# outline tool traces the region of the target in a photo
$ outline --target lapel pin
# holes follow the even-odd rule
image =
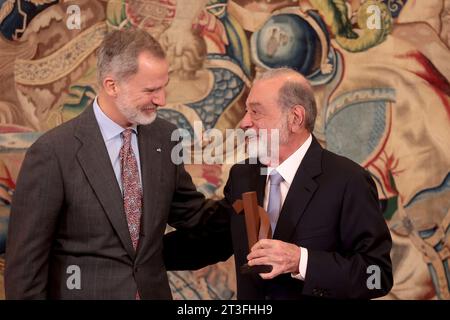
[[[157,152],[161,152],[161,148],[157,148],[156,150]]]

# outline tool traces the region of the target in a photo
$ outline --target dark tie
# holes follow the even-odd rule
[[[270,220],[272,231],[273,236],[275,229],[279,216],[281,208],[281,196],[280,183],[284,180],[282,176],[275,170],[273,170],[269,177],[270,184],[269,197],[267,211]]]
[[[131,139],[133,130],[129,128],[122,132],[123,143],[119,154],[121,166],[121,173],[123,194],[124,208],[125,213],[132,242],[134,249],[136,250],[139,240],[140,222],[142,210],[142,190],[139,176],[139,172],[136,158],[131,145]]]

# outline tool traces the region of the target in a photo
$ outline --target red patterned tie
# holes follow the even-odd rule
[[[121,166],[121,173],[123,193],[124,209],[132,242],[134,249],[136,250],[139,240],[140,222],[142,210],[142,190],[139,177],[139,172],[137,162],[131,144],[131,139],[133,131],[130,127],[122,132],[123,145],[122,146],[119,154]]]

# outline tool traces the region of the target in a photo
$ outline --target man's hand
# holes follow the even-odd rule
[[[299,271],[299,266],[301,251],[299,246],[293,244],[271,239],[262,239],[255,244],[251,249],[251,251],[247,257],[249,266],[258,265],[272,265],[273,269],[270,273],[261,273],[260,276],[264,279],[271,279],[283,273],[292,273],[297,274]]]

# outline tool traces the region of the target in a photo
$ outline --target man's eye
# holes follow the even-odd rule
[[[163,88],[157,88],[153,89],[144,89],[144,92],[147,93],[151,94],[156,92],[162,89]]]
[[[257,110],[247,109],[246,112],[253,116],[255,116],[259,115],[259,112],[255,111]]]

